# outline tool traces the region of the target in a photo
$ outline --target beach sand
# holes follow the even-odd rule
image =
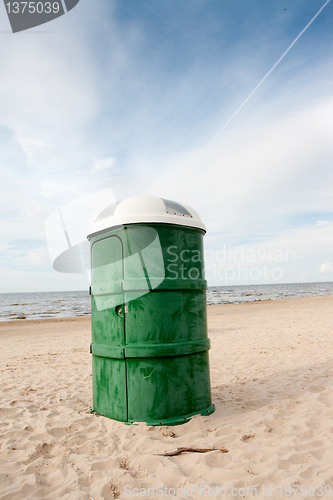
[[[187,424],[171,427],[148,427],[144,424],[129,426],[88,412],[92,403],[90,339],[90,317],[53,320],[0,322],[1,373],[0,432],[0,500],[29,499],[107,500],[115,498],[169,498],[179,487],[177,498],[250,498],[256,494],[248,488],[257,488],[257,498],[288,498],[333,498],[333,295],[208,307],[212,396],[217,411],[209,416],[196,416]],[[229,452],[187,453],[172,457],[158,456],[159,453],[175,451],[178,447],[227,448]]]

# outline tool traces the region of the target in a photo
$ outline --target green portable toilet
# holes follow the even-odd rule
[[[208,351],[210,344],[207,333],[206,296],[207,285],[204,275],[203,237],[205,233],[205,227],[197,213],[186,205],[151,196],[136,196],[108,206],[98,214],[90,226],[87,237],[91,245],[91,293],[93,404],[93,410],[100,414],[113,419],[129,423],[143,421],[150,425],[174,425],[184,423],[196,414],[207,415],[212,413],[215,408],[211,401]]]

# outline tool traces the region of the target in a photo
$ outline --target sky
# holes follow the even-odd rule
[[[1,187],[0,293],[41,291],[86,290],[89,284],[85,275],[59,273],[52,268],[45,233],[45,222],[54,211],[79,199],[108,189],[117,201],[140,194],[148,194],[185,203],[195,208],[206,225],[206,274],[209,285],[321,282],[333,281],[333,167],[332,163],[333,101],[332,93],[333,1],[329,2],[292,46],[286,51],[326,2],[317,0],[232,0],[80,0],[77,6],[65,15],[39,27],[13,34],[4,7],[0,6],[0,157]]]

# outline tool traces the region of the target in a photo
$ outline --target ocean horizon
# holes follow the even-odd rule
[[[32,292],[0,293],[0,322],[7,321],[73,317],[91,314],[90,297],[88,291],[59,291],[57,292]],[[239,303],[281,299],[333,294],[333,282],[315,282],[313,283],[297,283],[275,284],[219,286],[209,286],[207,292],[207,305]]]

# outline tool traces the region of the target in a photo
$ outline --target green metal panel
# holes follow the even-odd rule
[[[209,377],[206,376],[209,371],[208,351],[192,355],[155,358],[135,358],[127,360],[129,415],[129,421],[146,421],[150,425],[162,423],[164,419],[179,417],[205,409],[211,405]]]
[[[124,297],[122,293],[115,293],[123,290],[121,286],[123,276],[123,247],[121,239],[115,236],[111,236],[94,242],[92,246],[92,290],[91,307],[92,329],[92,344],[91,348],[92,356],[93,396],[93,405],[98,413],[117,420],[128,421],[127,407],[126,366],[124,359],[125,337],[124,332],[124,311],[123,307]],[[114,358],[110,359],[111,352],[113,352]]]
[[[186,290],[154,290],[149,293],[136,298],[136,292],[125,292],[125,301],[128,306],[128,313],[126,316],[126,339],[128,343],[145,342],[157,343],[190,341],[203,339],[207,338],[206,295],[205,291],[199,290],[194,292]]]
[[[206,282],[204,278],[203,230],[164,224],[134,224],[92,237],[92,337],[94,409],[100,414],[122,421],[144,421],[152,425],[164,424],[171,425],[185,422],[194,414],[208,414],[215,410],[211,403],[209,371],[206,307]],[[128,309],[125,315],[125,305]]]
[[[100,414],[113,419],[126,422],[128,420],[127,407],[126,372],[125,360],[112,359],[93,355],[93,408]]]

